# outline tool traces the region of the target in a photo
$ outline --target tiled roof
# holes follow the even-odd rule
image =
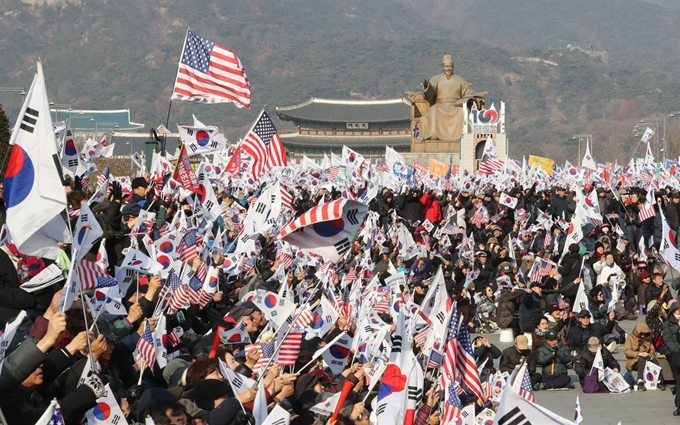
[[[319,99],[315,97],[307,101],[297,105],[276,108],[276,112],[279,118],[286,121],[338,122],[342,123],[351,122],[363,122],[370,123],[408,121],[410,118],[410,104],[407,100],[402,98],[397,99],[366,101]]]
[[[389,146],[392,147],[410,147],[410,135],[386,136],[358,136],[354,137],[342,136],[317,136],[301,135],[297,133],[292,134],[282,134],[281,139],[286,147],[297,148],[309,147],[312,148],[326,147],[333,148],[342,148],[343,145],[353,148],[369,148]]]
[[[52,121],[64,121],[70,118],[72,128],[82,130],[95,129],[95,123],[98,132],[113,131],[130,131],[142,129],[146,126],[140,123],[130,122],[130,109],[112,110],[79,110],[51,109]]]

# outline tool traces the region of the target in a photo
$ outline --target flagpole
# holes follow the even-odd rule
[[[182,52],[181,52],[178,64],[178,68],[176,76],[175,84],[180,75],[180,65],[185,51],[189,33],[190,31],[190,27],[187,27],[185,38],[183,44]],[[172,93],[171,98],[169,102],[168,110],[166,120],[166,130],[170,131],[169,130],[169,120],[171,112],[172,102]],[[161,156],[165,158],[166,154],[167,132],[163,137],[162,149]],[[173,87],[173,94],[174,92],[174,85]]]

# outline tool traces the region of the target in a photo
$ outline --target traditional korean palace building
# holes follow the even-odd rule
[[[411,103],[405,99],[396,99],[365,101],[355,100],[339,100],[312,98],[302,103],[291,106],[276,107],[276,113],[281,120],[293,122],[297,129],[296,133],[280,134],[281,138],[289,153],[321,154],[332,150],[339,153],[343,144],[363,154],[384,154],[386,145],[398,151],[409,152],[411,141],[410,111]]]

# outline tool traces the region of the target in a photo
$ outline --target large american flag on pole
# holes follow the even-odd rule
[[[253,177],[257,179],[263,174],[265,170],[274,167],[287,165],[287,156],[285,148],[273,123],[267,113],[263,110],[255,125],[242,142],[239,148],[247,152],[253,158],[252,171]]]
[[[234,52],[188,30],[178,68],[178,71],[171,99],[195,101],[210,103],[219,103],[230,102],[239,107],[250,108],[250,83],[241,62]]]
[[[458,345],[456,362],[456,366],[462,377],[462,380],[467,386],[480,400],[484,400],[479,374],[473,354],[473,350],[467,326],[467,323],[461,323],[458,333],[458,337],[457,339]]]

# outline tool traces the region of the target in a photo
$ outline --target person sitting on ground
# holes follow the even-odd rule
[[[652,341],[655,347],[656,352],[664,355],[666,350],[663,342],[662,333],[663,325],[668,316],[667,311],[668,306],[678,301],[672,300],[667,304],[660,302],[657,300],[652,300],[647,306],[645,322],[649,327],[652,333]]]
[[[498,358],[502,355],[501,351],[494,345],[490,343],[488,339],[484,337],[478,336],[473,341],[474,352],[473,354],[475,358],[477,367],[479,368],[480,374],[480,381],[485,381],[485,378],[491,374],[495,374],[496,370],[494,367],[494,360]]]
[[[571,357],[567,346],[558,338],[557,334],[553,329],[546,332],[546,336],[545,344],[538,349],[537,356],[537,364],[542,367],[541,389],[564,388],[574,389],[574,385],[571,381],[567,371],[568,366],[571,362]]]
[[[532,334],[532,350],[536,356],[539,348],[545,344],[546,336],[547,332],[550,330],[549,325],[548,319],[543,315],[539,320],[537,325]]]
[[[604,326],[600,323],[591,323],[591,312],[587,309],[583,309],[578,315],[578,326],[572,327],[569,331],[567,341],[570,350],[580,352],[584,350],[590,337],[595,337],[602,342],[604,335],[611,333],[614,328],[615,322],[613,319],[615,314],[612,310],[608,316],[608,320]]]
[[[490,332],[499,328],[496,323],[496,308],[494,292],[492,286],[488,284],[484,289],[476,308],[475,321],[478,326],[476,330],[480,333]]]
[[[576,359],[574,363],[574,369],[579,378],[584,393],[608,393],[609,390],[605,384],[598,379],[598,371],[593,366],[598,349],[602,351],[601,352],[604,367],[608,367],[619,374],[620,370],[620,365],[614,358],[609,350],[601,344],[600,340],[596,337],[590,337],[588,341],[587,348]]]
[[[523,335],[518,335],[514,341],[514,345],[503,350],[500,360],[499,369],[502,372],[512,373],[517,365],[519,365],[523,360],[528,362],[528,369],[533,386],[541,382],[541,374],[536,372],[536,359],[532,352],[528,346],[528,338]]]
[[[669,302],[672,298],[670,293],[668,290],[668,284],[664,283],[664,276],[659,273],[653,273],[652,276],[652,283],[646,288],[645,293],[645,303],[648,304],[653,300],[658,299],[663,302]]]
[[[652,339],[652,332],[648,325],[644,322],[638,322],[635,326],[631,334],[626,337],[624,353],[626,357],[626,369],[632,373],[637,369],[637,382],[638,390],[645,391],[645,365],[647,361],[651,362],[658,365],[658,361],[655,356],[655,348]],[[665,390],[665,383],[660,375],[657,387],[661,391]]]
[[[543,314],[542,307],[542,301],[541,296],[542,292],[542,288],[539,282],[531,282],[528,288],[523,291],[527,292],[520,298],[519,311],[519,320],[520,330],[523,332],[531,332],[535,329],[536,325]]]

